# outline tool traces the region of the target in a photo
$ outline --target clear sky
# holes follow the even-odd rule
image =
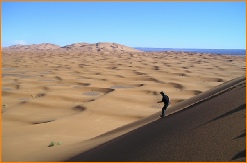
[[[101,42],[114,42],[132,47],[174,48],[230,49],[246,49],[246,7],[245,2],[2,2],[2,46],[8,46],[16,44],[28,44],[51,43],[62,46],[80,42],[94,43]]]

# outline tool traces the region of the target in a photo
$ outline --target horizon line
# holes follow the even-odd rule
[[[191,48],[192,47],[188,48],[176,47],[177,48],[171,47],[153,47],[137,46],[127,46],[132,48],[137,48],[154,49],[168,49],[166,50],[172,49],[170,50],[174,49],[179,50],[179,49],[184,50],[191,50],[193,49],[198,50],[196,49],[200,50],[201,49],[201,50],[205,49],[210,50],[246,50],[246,48]],[[74,44],[77,44],[75,43],[74,43],[62,46],[54,43],[43,42],[45,43],[38,43],[34,44],[36,43],[28,44],[15,44],[6,46],[5,44],[5,46],[1,45],[1,48],[8,48],[8,47],[17,45],[24,46],[32,45],[47,44],[52,44],[62,47]],[[88,43],[89,44],[106,43],[117,43],[115,42],[98,42],[94,43]],[[86,43],[88,42],[76,42],[79,43]],[[119,45],[123,45],[126,46],[128,45],[121,44]],[[119,44],[118,42],[117,44]]]

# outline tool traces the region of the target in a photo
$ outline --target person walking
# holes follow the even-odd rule
[[[162,95],[162,100],[156,103],[162,103],[163,101],[164,105],[162,109],[162,115],[161,113],[160,117],[164,117],[165,115],[164,114],[170,102],[169,99],[169,98],[163,91],[159,93]]]

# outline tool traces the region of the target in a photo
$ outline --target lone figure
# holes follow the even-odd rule
[[[164,102],[164,105],[162,109],[162,115],[161,113],[160,117],[164,117],[164,113],[167,108],[169,104],[169,97],[167,95],[166,96],[164,92],[160,92],[160,93],[162,96],[162,100],[156,103],[160,103]]]

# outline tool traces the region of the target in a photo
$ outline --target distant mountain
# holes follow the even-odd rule
[[[46,43],[41,43],[43,44],[39,44],[23,45],[13,45],[5,48],[3,49],[7,49],[22,50],[48,50],[57,49],[61,47],[59,46],[54,44]]]
[[[61,48],[63,48],[73,50],[77,50],[91,52],[141,52],[141,51],[127,46],[115,43],[104,42],[101,42],[93,44],[83,43],[77,43],[69,45],[67,45]]]
[[[37,44],[25,45],[14,45],[7,47],[6,47],[2,49],[14,50],[18,50],[22,51],[29,50],[27,51],[38,50],[65,50],[74,51],[93,52],[141,52],[141,51],[127,46],[115,43],[104,42],[100,42],[98,43],[93,44],[85,43],[76,43],[69,45],[68,45],[61,47],[57,45],[48,43]]]

